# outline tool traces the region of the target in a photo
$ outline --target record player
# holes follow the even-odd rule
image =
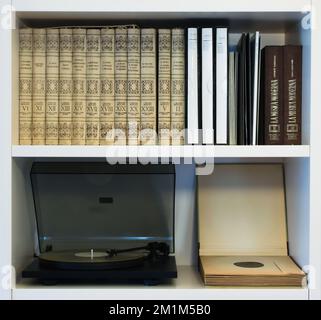
[[[45,284],[54,284],[60,282],[141,282],[148,285],[153,285],[177,277],[177,271],[174,253],[175,180],[175,165],[111,165],[101,162],[34,162],[31,171],[31,179],[37,229],[38,247],[33,261],[22,272],[22,278],[34,278]]]

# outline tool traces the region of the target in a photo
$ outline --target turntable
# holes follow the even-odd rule
[[[61,163],[38,162],[32,165],[31,178],[36,218],[38,245],[34,260],[22,271],[22,277],[36,279],[45,284],[54,284],[61,282],[136,282],[152,285],[177,277],[177,272],[174,251],[175,170],[173,165],[118,165],[112,166],[105,163]]]

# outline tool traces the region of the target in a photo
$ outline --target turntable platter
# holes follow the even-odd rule
[[[91,252],[93,251],[81,252],[69,251],[53,252],[51,251],[40,254],[39,259],[40,264],[45,267],[56,268],[60,269],[87,270],[94,270],[126,268],[133,267],[142,264],[146,260],[147,256],[147,252],[137,252],[133,253],[129,252],[125,253],[119,253],[113,256],[109,256],[106,252],[99,251]]]

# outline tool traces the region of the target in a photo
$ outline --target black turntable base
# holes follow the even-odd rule
[[[80,269],[76,270],[56,268],[51,266],[45,266],[41,264],[38,258],[35,258],[32,263],[25,268],[22,273],[22,278],[31,278],[39,280],[42,283],[46,285],[52,285],[64,282],[86,282],[123,283],[142,283],[146,285],[156,285],[167,280],[177,278],[177,271],[175,258],[174,256],[160,257],[156,261],[152,259],[147,259],[138,265],[130,267],[111,269],[100,269],[92,270]]]

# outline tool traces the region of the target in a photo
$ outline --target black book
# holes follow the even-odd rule
[[[253,116],[252,97],[252,61],[251,42],[251,38],[249,33],[247,33],[246,36],[246,42],[245,57],[246,63],[245,68],[245,90],[246,94],[245,109],[246,122],[245,129],[245,142],[246,146],[251,144],[252,130],[252,120]]]

